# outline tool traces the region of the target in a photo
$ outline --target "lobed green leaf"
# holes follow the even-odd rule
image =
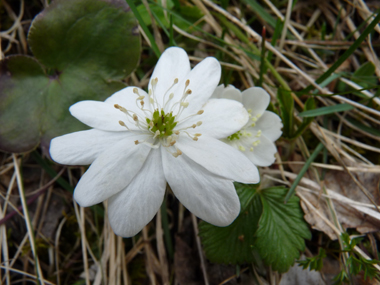
[[[263,213],[260,219],[258,229],[256,233],[256,240],[254,245],[261,257],[267,265],[271,265],[272,269],[281,272],[286,272],[300,255],[300,251],[303,251],[305,247],[304,239],[311,239],[311,234],[307,224],[303,218],[303,212],[299,204],[299,198],[293,195],[286,204],[283,203],[287,190],[285,187],[273,187],[261,191],[260,196],[263,209]]]
[[[133,71],[139,60],[141,46],[135,18],[124,1],[120,0],[107,1],[103,0],[56,0],[37,16],[32,23],[29,33],[28,41],[37,60],[24,56],[15,56],[9,57],[0,62],[0,149],[10,152],[24,152],[32,150],[41,142],[44,149],[48,148],[51,139],[62,134],[82,130],[87,127],[71,116],[68,109],[73,104],[82,100],[104,100],[115,92],[126,86],[120,81]]]
[[[205,251],[207,258],[212,262],[230,264],[228,263],[237,264],[248,263],[256,261],[252,250],[252,246],[254,242],[254,237],[262,210],[260,199],[252,185],[235,184],[241,205],[241,210],[240,214],[232,224],[226,227],[218,227],[202,221],[199,226],[199,234],[202,240],[203,247]]]

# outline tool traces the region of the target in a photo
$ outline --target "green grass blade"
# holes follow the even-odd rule
[[[174,254],[173,245],[170,232],[169,225],[167,210],[166,199],[166,197],[165,197],[161,206],[161,210],[160,208],[161,213],[162,227],[163,227],[165,243],[167,248],[170,259],[172,259],[174,258]]]
[[[320,142],[314,151],[305,163],[301,170],[294,181],[289,190],[284,200],[284,203],[288,203],[286,202],[291,198],[295,191],[295,189],[304,175],[310,166],[322,149],[324,149],[324,145],[321,143]]]
[[[276,22],[275,18],[272,17],[257,1],[253,0],[246,0],[243,2],[245,2],[252,7],[253,11],[255,11],[257,15],[261,18],[272,27],[274,28],[276,26]]]
[[[375,136],[379,136],[380,138],[380,131],[377,129],[370,127],[366,125],[365,125],[359,121],[352,118],[347,118],[348,121],[355,126],[363,131],[364,131]]]
[[[312,110],[305,111],[298,114],[298,116],[303,117],[313,117],[330,114],[338,112],[346,111],[354,109],[354,108],[352,105],[344,103],[345,104],[339,104],[331,106],[324,107]]]
[[[348,59],[348,57],[352,55],[357,49],[360,45],[373,30],[375,26],[379,23],[380,19],[380,11],[377,11],[377,15],[373,20],[367,27],[359,37],[339,58],[325,73],[316,80],[316,83],[319,84],[326,80],[339,66]],[[308,93],[315,87],[311,85],[309,86],[303,90],[303,94]]]
[[[147,36],[151,44],[153,50],[157,57],[158,58],[160,57],[161,53],[157,45],[153,36],[145,23],[142,18],[135,5],[133,0],[126,0],[126,1],[128,4],[139,23],[141,27]]]

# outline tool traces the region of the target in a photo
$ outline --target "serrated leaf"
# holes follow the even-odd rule
[[[307,225],[303,218],[303,213],[299,203],[299,198],[295,196],[291,197],[285,205],[283,202],[288,189],[281,187],[274,187],[260,191],[260,196],[263,207],[263,212],[259,222],[259,226],[256,232],[256,240],[254,245],[261,257],[267,265],[271,265],[272,269],[281,272],[286,272],[299,256],[301,251],[303,251],[305,247],[304,239],[311,239],[311,234]]]
[[[126,77],[136,66],[139,60],[141,46],[139,36],[135,32],[137,24],[132,13],[128,11],[128,7],[123,0],[56,0],[35,18],[30,29],[28,41],[38,61],[24,56],[15,56],[6,58],[0,62],[0,149],[10,152],[23,152],[31,150],[41,142],[44,149],[49,146],[51,138],[67,133],[87,128],[71,116],[68,109],[71,105],[81,100],[98,100],[102,101],[125,86],[120,80]],[[41,62],[47,67],[40,66]]]
[[[199,226],[199,234],[202,240],[203,247],[207,257],[211,262],[230,264],[240,264],[248,262],[254,262],[255,260],[251,247],[254,241],[254,236],[262,210],[261,203],[255,189],[250,185],[245,185],[236,183],[236,188],[241,204],[241,213],[231,225],[226,227],[217,227],[202,221]]]

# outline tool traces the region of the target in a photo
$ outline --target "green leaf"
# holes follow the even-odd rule
[[[357,69],[354,73],[352,77],[352,80],[357,83],[364,87],[373,86],[377,84],[377,78],[375,75],[375,65],[371,62],[366,62]]]
[[[274,187],[260,191],[260,196],[263,207],[263,212],[259,222],[259,226],[256,232],[256,240],[254,246],[258,251],[261,257],[267,265],[271,265],[272,269],[281,272],[286,272],[299,256],[301,251],[303,251],[305,247],[304,239],[311,239],[311,234],[307,224],[303,218],[303,212],[300,206],[298,197],[294,196],[289,199],[288,203],[283,204],[287,189],[282,187]]]
[[[291,91],[290,91],[283,89],[278,89],[277,97],[279,101],[281,113],[282,121],[284,126],[283,129],[283,137],[287,138],[291,138],[293,133],[293,117],[294,103],[294,99],[292,98]]]
[[[212,262],[229,264],[227,263],[239,264],[256,261],[251,247],[254,242],[254,236],[262,210],[260,199],[252,185],[245,185],[236,183],[236,188],[241,204],[241,210],[240,214],[234,222],[230,226],[224,227],[218,227],[202,221],[199,226],[199,233],[207,258]]]
[[[322,107],[317,109],[305,111],[298,114],[298,116],[303,117],[313,117],[330,114],[338,112],[346,111],[354,109],[354,108],[352,105],[345,103],[341,104],[337,104],[332,106]]]
[[[327,257],[325,250],[322,248],[321,248],[318,255],[313,257],[308,257],[304,260],[302,260],[296,261],[300,264],[298,265],[303,267],[303,269],[309,268],[309,270],[313,270],[318,271],[322,270],[323,266],[323,260],[326,256]]]
[[[32,150],[41,142],[44,149],[48,148],[51,138],[67,133],[85,129],[84,125],[70,115],[68,108],[73,104],[82,100],[98,100],[102,101],[126,85],[120,81],[133,71],[139,60],[141,46],[135,18],[123,0],[106,1],[102,0],[56,0],[35,18],[30,29],[28,41],[37,60],[23,56],[15,56],[9,57],[0,62],[0,149],[10,152],[23,152]]]

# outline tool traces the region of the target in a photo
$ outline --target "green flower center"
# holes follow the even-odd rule
[[[227,137],[230,141],[235,140],[239,140],[242,135],[241,131],[239,131]]]
[[[173,116],[172,112],[168,113],[165,113],[164,110],[158,111],[160,110],[156,109],[153,114],[153,118],[152,119],[146,118],[146,121],[148,125],[148,130],[152,131],[153,133],[157,134],[157,137],[161,138],[170,136],[173,134],[173,130],[177,124],[175,120],[175,116]]]

